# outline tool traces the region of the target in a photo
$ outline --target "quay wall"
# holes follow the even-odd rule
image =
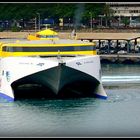
[[[97,39],[101,38],[102,39],[111,38],[109,39],[118,38],[133,38],[140,37],[140,32],[134,33],[136,32],[129,32],[131,33],[123,32],[125,33],[115,32],[96,32],[98,33],[94,32],[77,32],[77,39],[83,38],[87,39],[85,38]],[[10,32],[0,32],[0,38],[18,38],[16,39],[21,38],[27,38],[27,37],[29,34],[33,34],[36,33],[32,31],[28,32],[30,31],[26,32],[12,32],[8,31]],[[66,39],[70,38],[70,36],[71,32],[58,32],[58,36],[61,38]]]
[[[116,64],[114,63],[128,64],[140,64],[140,55],[138,54],[128,54],[126,55],[122,54],[124,55],[116,54],[111,55],[113,54],[107,54],[105,55],[100,55],[101,64],[102,63],[109,63]]]

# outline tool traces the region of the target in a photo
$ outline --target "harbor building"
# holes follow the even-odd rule
[[[113,16],[116,20],[117,21],[113,24],[118,24],[118,26],[124,26],[122,20],[124,20],[125,17],[125,20],[128,20],[129,24],[128,23],[129,27],[140,27],[140,2],[109,2],[105,4],[109,5],[110,9],[114,10],[113,11]]]

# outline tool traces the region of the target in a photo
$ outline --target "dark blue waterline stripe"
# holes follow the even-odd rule
[[[0,92],[0,97],[1,97],[9,101],[9,102],[13,102],[14,100],[15,99],[11,97],[4,94]]]
[[[98,94],[95,94],[95,97],[98,98],[103,99],[107,99],[107,96],[103,96]]]

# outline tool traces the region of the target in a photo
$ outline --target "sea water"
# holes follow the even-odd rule
[[[138,65],[102,64],[102,79],[103,85],[106,91],[108,96],[107,100],[91,98],[65,99],[66,100],[58,99],[26,99],[18,100],[14,102],[8,102],[0,98],[0,137],[139,137],[140,135],[140,66]]]

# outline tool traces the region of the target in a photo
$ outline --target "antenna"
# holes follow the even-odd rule
[[[60,52],[60,50],[58,50],[57,59],[61,59]]]
[[[63,63],[63,62],[62,58],[60,54],[60,50],[58,50],[57,58],[59,61],[59,63]]]

